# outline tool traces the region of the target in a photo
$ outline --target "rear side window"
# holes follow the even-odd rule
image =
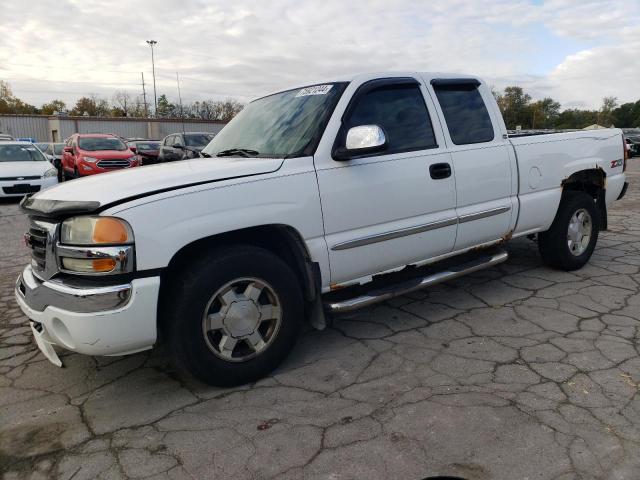
[[[475,84],[449,85],[434,85],[435,92],[443,112],[453,144],[462,145],[488,142],[494,140],[494,132],[491,120],[485,104]]]
[[[346,124],[347,128],[363,125],[377,125],[383,128],[387,139],[388,147],[384,154],[403,152],[433,148],[437,146],[430,118],[421,91],[417,85],[409,85],[405,86],[382,87],[371,91],[357,102]]]

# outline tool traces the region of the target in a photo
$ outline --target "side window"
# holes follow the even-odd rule
[[[494,140],[494,129],[488,111],[479,91],[475,84],[468,84],[450,85],[445,84],[434,86],[435,93],[442,109],[453,144],[462,145],[488,142]]]
[[[437,147],[432,125],[422,93],[417,85],[396,85],[374,89],[358,100],[345,124],[346,129],[357,126],[374,124],[382,127],[386,136],[388,147],[384,154],[428,149]]]
[[[184,146],[184,141],[182,135],[175,135],[174,138],[174,143],[176,143],[182,146]]]
[[[170,147],[173,145],[173,141],[174,137],[172,134],[165,139],[164,145],[168,147]]]

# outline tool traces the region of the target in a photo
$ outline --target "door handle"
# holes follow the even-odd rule
[[[432,179],[443,179],[447,178],[451,176],[451,168],[450,164],[446,163],[436,163],[431,165],[430,165],[429,169],[430,175]]]

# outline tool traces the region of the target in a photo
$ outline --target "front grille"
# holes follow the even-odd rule
[[[6,187],[1,188],[5,194],[21,194],[34,193],[40,191],[40,185],[19,184],[17,185]]]
[[[102,160],[98,161],[96,165],[101,168],[107,168],[107,169],[111,168],[115,169],[116,168],[126,168],[130,166],[129,161],[125,159],[110,159],[106,160]]]
[[[16,177],[0,177],[0,181],[9,181],[28,180],[36,180],[42,178],[39,176],[23,176],[19,177],[15,176]]]
[[[29,229],[29,245],[31,249],[32,262],[32,266],[41,271],[44,271],[46,267],[47,230],[44,229],[37,226],[31,226]]]

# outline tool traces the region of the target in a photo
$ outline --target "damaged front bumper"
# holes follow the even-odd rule
[[[31,327],[40,349],[51,362],[57,365],[61,364],[53,345],[76,352],[91,355],[123,355],[151,348],[156,340],[156,319],[158,294],[160,283],[160,277],[141,278],[125,284],[95,287],[79,286],[52,280],[42,281],[34,275],[31,266],[27,266],[16,282],[15,297],[21,309],[31,322]]]

